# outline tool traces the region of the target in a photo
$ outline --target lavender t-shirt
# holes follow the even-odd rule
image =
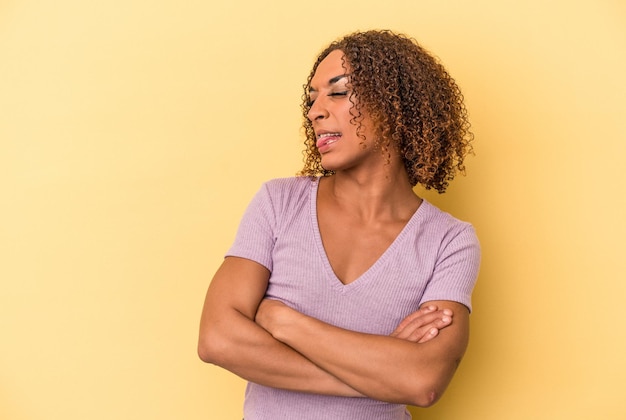
[[[268,268],[271,272],[267,296],[278,300],[303,313],[333,325],[360,332],[384,335],[390,334],[404,317],[418,309],[422,303],[435,300],[449,300],[459,302],[471,309],[471,293],[476,280],[480,259],[480,249],[473,227],[440,210],[425,200],[386,251],[367,271],[345,286],[334,273],[324,250],[317,221],[317,200],[318,178],[297,177],[272,180],[264,184],[249,205],[243,217],[234,243],[226,255],[250,259]],[[343,420],[348,419],[396,420],[412,418],[405,405],[387,403],[365,398],[349,398],[300,393],[249,383],[245,393],[244,414],[246,420]]]

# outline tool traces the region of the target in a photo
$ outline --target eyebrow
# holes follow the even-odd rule
[[[349,76],[348,74],[341,74],[343,75],[338,75],[328,80],[328,84],[331,85],[332,85],[336,83],[340,80]],[[309,92],[316,92],[317,90],[313,88],[309,87]]]

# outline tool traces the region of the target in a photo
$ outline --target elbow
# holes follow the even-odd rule
[[[422,367],[413,371],[411,376],[413,379],[408,387],[410,394],[407,404],[423,408],[431,407],[440,399],[453,377],[461,360],[461,357],[451,357],[446,360],[438,362],[433,361]]]
[[[407,395],[407,403],[414,406],[422,408],[430,407],[433,405],[440,399],[452,378],[453,372],[447,371],[444,372],[441,371],[437,372],[431,372],[425,375],[423,371],[418,380],[413,380],[411,385],[409,388],[409,395]]]
[[[208,331],[201,331],[198,342],[197,351],[199,358],[204,362],[217,365],[221,365],[225,352],[225,347],[224,340],[220,339],[219,335],[210,330]]]
[[[210,346],[206,341],[201,338],[198,343],[197,352],[200,359],[204,362],[209,363],[213,363],[214,358],[213,355],[212,350]]]
[[[427,408],[435,404],[439,399],[445,389],[439,381],[426,379],[423,375],[419,377],[413,376],[411,380],[408,376],[405,381],[401,384],[396,383],[397,387],[386,387],[386,391],[385,395],[367,395],[373,398],[378,399],[392,403],[405,404],[422,408]]]
[[[443,391],[439,391],[433,388],[425,388],[427,389],[420,390],[415,394],[413,396],[409,403],[414,406],[422,408],[426,408],[430,407],[436,403],[440,397]]]

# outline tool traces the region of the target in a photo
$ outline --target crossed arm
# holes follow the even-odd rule
[[[466,348],[469,328],[468,311],[463,305],[452,302],[430,302],[404,320],[390,336],[365,334],[338,328],[302,314],[276,301],[263,300],[270,273],[265,267],[246,259],[228,257],[218,270],[207,293],[201,320],[198,350],[201,360],[218,365],[250,381],[277,388],[331,395],[356,397],[365,396],[383,401],[421,406],[429,406],[437,400],[449,382]]]

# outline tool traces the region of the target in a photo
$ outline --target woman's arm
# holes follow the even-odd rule
[[[333,375],[322,369],[298,352],[274,338],[254,321],[258,306],[264,296],[268,284],[269,272],[264,266],[250,260],[234,257],[227,257],[216,273],[207,292],[201,319],[198,347],[199,356],[203,361],[220,366],[247,380],[268,386],[290,390],[340,396],[364,396]],[[396,331],[405,335],[405,340],[428,340],[435,336],[430,331],[446,327],[448,323],[442,321],[442,311],[434,309],[423,309],[413,315],[413,323],[403,322]]]
[[[257,314],[257,322],[279,340],[293,348],[315,364],[368,397],[388,402],[403,403],[424,407],[432,405],[442,394],[452,377],[465,351],[469,335],[469,313],[466,307],[458,303],[446,301],[430,302],[425,305],[451,309],[454,314],[454,321],[438,332],[437,338],[421,343],[410,341],[392,336],[380,336],[355,332],[336,327],[304,315],[276,301],[264,300]],[[407,331],[411,331],[411,320],[407,319],[404,323]],[[394,334],[402,335],[402,324]]]
[[[317,366],[297,352],[275,339],[266,331],[253,321],[259,304],[264,297],[270,273],[265,267],[253,261],[241,258],[227,257],[216,273],[208,289],[201,318],[198,351],[200,357],[203,361],[221,366],[247,380],[265,385],[289,390],[343,396],[362,396],[358,392]]]

